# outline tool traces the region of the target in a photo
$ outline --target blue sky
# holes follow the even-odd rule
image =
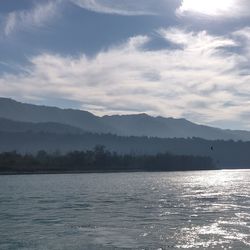
[[[224,128],[243,129],[250,129],[250,1],[245,0],[89,0],[0,0],[0,96],[13,98],[20,101],[32,103],[84,109],[99,115],[110,114],[147,113],[155,116],[176,117],[183,117],[195,122]]]

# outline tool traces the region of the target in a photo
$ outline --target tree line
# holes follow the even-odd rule
[[[211,157],[180,155],[175,155],[167,153],[161,153],[154,155],[120,154],[106,150],[104,146],[96,146],[93,150],[81,151],[73,151],[65,154],[61,154],[58,152],[52,153],[48,153],[45,151],[40,151],[36,154],[20,154],[16,152],[5,152],[0,154],[0,173],[21,173],[28,172],[32,173],[41,172],[110,172],[133,171],[177,171],[202,170],[217,169]]]

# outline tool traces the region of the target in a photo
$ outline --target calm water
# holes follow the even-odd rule
[[[46,175],[0,176],[0,249],[133,249],[245,249],[250,249],[250,171],[210,171],[206,172],[154,173],[137,173]]]

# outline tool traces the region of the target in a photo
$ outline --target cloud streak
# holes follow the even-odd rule
[[[241,71],[242,65],[249,61],[250,55],[246,53],[229,52],[231,47],[241,47],[246,50],[249,43],[243,42],[242,35],[246,40],[248,36],[248,28],[236,32],[229,37],[214,36],[204,32],[189,32],[185,30],[175,28],[159,29],[158,34],[169,43],[177,44],[179,49],[148,50],[147,45],[152,38],[148,36],[138,36],[130,38],[127,42],[98,53],[95,57],[89,58],[84,55],[73,57],[44,53],[30,59],[31,66],[27,66],[26,71],[16,75],[6,73],[0,77],[1,96],[11,96],[20,100],[29,100],[53,98],[52,96],[80,102],[82,109],[87,109],[97,114],[132,113],[145,112],[154,115],[185,117],[197,122],[209,124],[217,124],[222,121],[235,122],[244,114],[250,112],[250,89],[249,85],[250,77],[250,71]],[[243,128],[249,128],[247,122],[241,124]]]
[[[4,23],[3,32],[5,36],[9,36],[16,31],[26,29],[30,29],[34,28],[41,27],[50,20],[56,15],[58,5],[61,1],[45,1],[45,3],[33,5],[35,6],[29,10],[15,11],[8,13],[5,19]]]
[[[127,1],[121,0],[70,0],[71,2],[80,7],[91,11],[108,14],[121,15],[129,16],[138,15],[158,15],[163,13],[163,11],[165,15],[170,8],[174,12],[176,7],[180,4],[181,0],[157,0],[157,5],[155,0],[125,0]]]
[[[87,0],[72,0],[72,3],[82,8],[96,12],[109,14],[126,15],[153,15],[154,13],[148,10],[143,10],[137,9],[138,10],[131,9],[125,2],[117,1],[120,3],[116,4],[118,3],[114,1],[109,1]],[[136,6],[136,4],[133,5]]]

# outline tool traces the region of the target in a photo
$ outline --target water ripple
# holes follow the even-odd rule
[[[250,171],[207,171],[209,172],[157,173],[88,174],[13,176],[0,176],[0,218],[1,222],[0,233],[0,249],[19,249],[23,250],[36,249],[40,250],[55,249],[140,249],[250,249],[250,195],[249,191],[250,177]]]

